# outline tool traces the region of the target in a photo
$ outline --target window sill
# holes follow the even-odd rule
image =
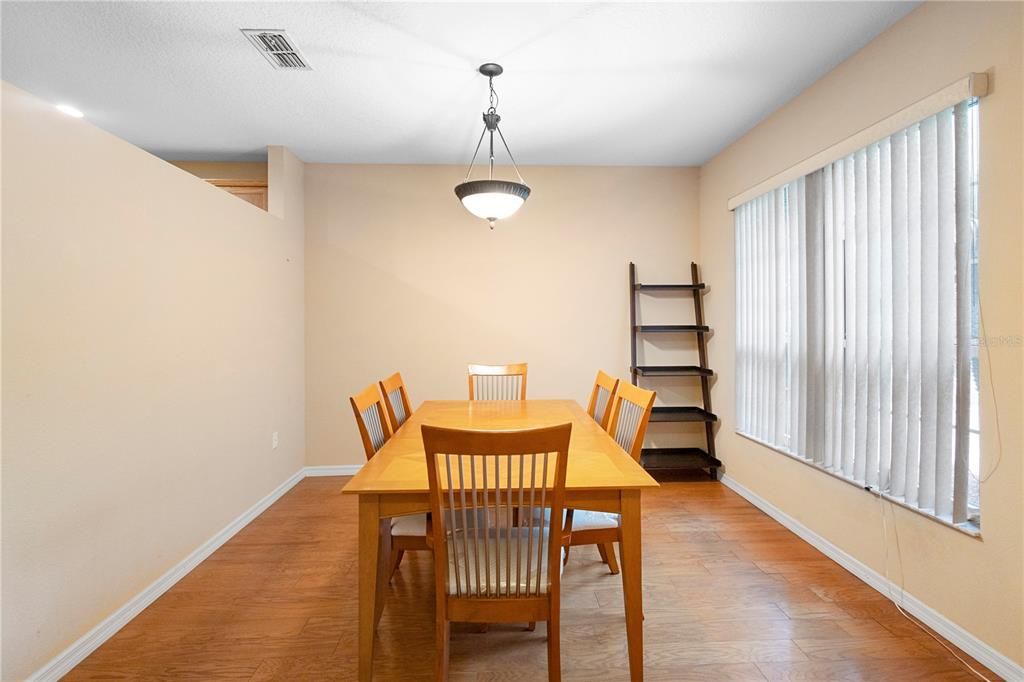
[[[816,471],[828,475],[875,497],[880,496],[891,503],[906,509],[939,524],[952,529],[979,540],[983,539],[980,527],[972,522],[957,523],[932,515],[925,511],[910,505],[898,498],[886,494],[819,466],[814,463],[738,430],[735,430],[736,435],[766,448],[811,468]]]

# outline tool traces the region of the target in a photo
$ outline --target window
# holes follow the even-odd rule
[[[977,482],[980,440],[978,429],[977,144],[977,100],[967,100],[738,207],[735,214],[737,273],[737,429],[743,434],[923,512],[953,523],[979,520]]]

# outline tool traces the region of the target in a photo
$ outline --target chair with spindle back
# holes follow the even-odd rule
[[[505,365],[491,365],[469,364],[468,369],[468,378],[469,400],[526,400],[527,363],[518,363]]]
[[[588,414],[598,422],[602,428],[606,428],[611,412],[611,399],[615,392],[620,380],[598,369],[597,374],[587,409]]]
[[[389,377],[379,382],[380,391],[384,398],[384,404],[391,423],[392,430],[396,431],[405,423],[412,411],[406,387],[400,373],[396,372]]]
[[[350,397],[350,403],[353,409],[367,460],[371,459],[376,453],[390,438],[392,433],[379,392],[376,385],[371,384],[354,396]]]
[[[602,429],[606,429],[611,412],[612,399],[619,384],[618,379],[598,369],[594,385],[589,400],[587,411],[590,416],[600,425]],[[565,561],[568,561],[570,547],[566,547],[565,554]],[[605,549],[599,545],[602,557],[605,557]],[[572,509],[566,512],[572,514]]]
[[[654,391],[645,390],[628,383],[620,381],[612,398],[607,431],[615,440],[634,460],[639,461],[645,434],[653,408],[656,395]],[[612,513],[569,509],[566,514],[566,527],[571,531],[569,546],[596,545],[603,562],[607,564],[612,574],[617,574],[619,569],[615,554],[614,543],[621,542],[620,516]]]
[[[393,434],[388,419],[385,415],[385,407],[377,386],[372,384],[350,399],[363,445],[367,460],[371,459]],[[406,551],[430,550],[427,540],[427,514],[414,514],[393,518],[391,526],[391,575],[397,570]]]
[[[548,682],[560,680],[559,622],[563,532],[559,522],[563,517],[568,447],[572,424],[520,431],[473,431],[421,426],[428,473],[435,567],[437,680],[447,679],[451,621],[483,623],[547,621]],[[514,509],[525,509],[526,524],[513,524]]]

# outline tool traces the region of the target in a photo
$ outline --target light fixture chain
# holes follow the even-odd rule
[[[495,112],[499,102],[498,96],[493,86],[493,77],[489,77],[489,88],[490,92],[489,96],[490,112],[493,113]]]

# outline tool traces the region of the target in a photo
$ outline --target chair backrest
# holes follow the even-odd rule
[[[645,390],[621,380],[612,399],[611,412],[606,430],[626,452],[639,462],[645,434],[653,408],[656,395],[654,391]]]
[[[377,385],[371,384],[355,396],[349,397],[353,409],[366,456],[368,460],[385,444],[392,434],[384,409]]]
[[[572,424],[518,431],[472,431],[426,426],[421,426],[428,471],[437,593],[464,598],[510,599],[536,597],[557,591],[560,573],[562,541],[561,528],[564,506],[567,456]],[[513,509],[519,509],[519,525],[513,525]]]
[[[587,408],[588,414],[598,422],[602,428],[606,428],[610,414],[611,399],[619,383],[618,379],[598,369],[597,375]]]
[[[469,364],[468,369],[469,400],[526,400],[527,363],[518,363],[505,365],[489,365]]]
[[[397,431],[405,422],[411,413],[410,403],[404,382],[400,373],[396,372],[389,377],[379,382],[380,391],[384,399],[384,403],[393,431]]]

